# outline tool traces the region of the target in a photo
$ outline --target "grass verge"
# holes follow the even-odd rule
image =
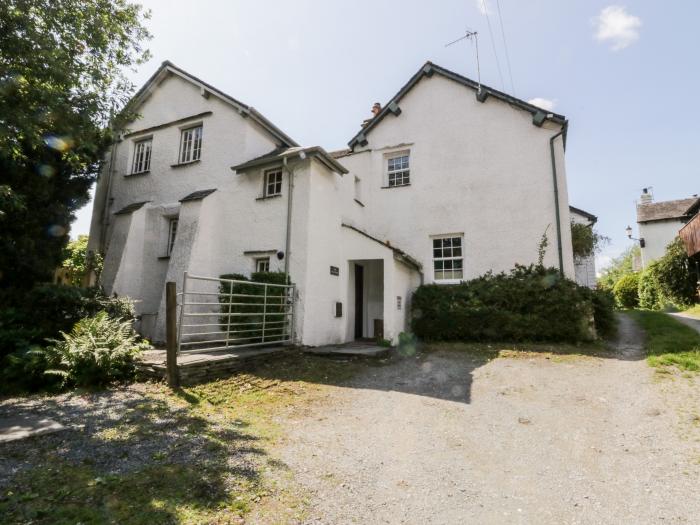
[[[685,311],[683,312],[686,314],[693,317],[700,319],[700,305],[696,305]]]
[[[696,331],[664,313],[658,312],[637,310],[629,313],[640,325],[645,331],[647,336],[645,346],[648,361],[651,366],[660,367],[676,367],[685,371],[700,371],[700,335]]]
[[[0,515],[3,523],[162,524],[235,524],[250,521],[266,523],[300,522],[304,519],[306,494],[296,485],[287,467],[275,457],[274,446],[283,435],[280,420],[305,413],[327,395],[327,386],[341,384],[366,366],[362,362],[350,363],[297,354],[262,364],[230,378],[172,392],[161,384],[140,384],[92,394],[42,398],[41,405],[48,415],[72,426],[69,430],[39,438],[15,442],[3,448],[3,457],[17,466],[19,473],[3,480],[0,467]]]

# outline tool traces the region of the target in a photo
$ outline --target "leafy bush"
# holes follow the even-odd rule
[[[580,258],[585,258],[599,251],[603,245],[610,241],[610,239],[600,234],[594,229],[592,225],[577,223],[572,220],[571,225],[572,247],[574,256]]]
[[[636,245],[629,248],[618,257],[612,260],[610,265],[606,268],[602,270],[601,275],[598,279],[598,287],[603,289],[612,290],[616,282],[623,276],[633,272],[634,260],[641,257],[640,247]]]
[[[695,286],[698,278],[694,265],[691,264],[681,240],[677,238],[667,246],[665,254],[659,259],[649,264],[642,274],[639,285],[640,307],[647,309],[660,309],[668,307],[674,307],[686,310],[695,300],[696,296]]]
[[[62,340],[42,350],[46,360],[47,369],[45,373],[59,377],[63,387],[74,386],[82,387],[91,386],[102,386],[115,382],[132,378],[135,371],[135,357],[142,351],[150,347],[147,341],[138,342],[138,337],[134,332],[130,321],[111,319],[106,311],[102,311],[92,317],[84,318],[77,323],[69,334],[62,333]]]
[[[656,275],[655,268],[656,262],[653,262],[647,266],[641,274],[639,279],[638,288],[639,306],[642,308],[652,310],[661,309],[663,301],[660,296],[658,283],[656,280]]]
[[[470,281],[453,285],[424,285],[418,288],[413,297],[413,330],[418,337],[427,340],[515,341],[574,341],[590,340],[593,335],[591,328],[594,311],[592,292],[561,276],[557,269],[538,266],[518,266],[509,273],[488,274]],[[601,310],[606,307],[605,300],[599,300],[598,305]]]
[[[60,336],[61,332],[68,332],[83,318],[92,316],[104,310],[110,318],[117,319],[130,323],[134,318],[133,304],[129,298],[106,297],[98,288],[86,289],[63,285],[43,284],[35,287],[26,294],[13,296],[6,292],[0,300],[0,369],[0,378],[3,390],[33,390],[53,387],[56,381],[42,373],[46,369],[45,356],[37,354],[37,349],[46,344],[47,339],[54,339]]]
[[[613,287],[613,292],[616,304],[619,308],[635,308],[639,303],[638,289],[639,283],[639,274],[636,272],[623,275]]]
[[[268,340],[279,340],[285,335],[287,314],[286,299],[287,289],[277,286],[267,286],[267,307],[264,313],[263,300],[264,290],[262,286],[253,283],[284,284],[289,284],[286,274],[279,272],[254,272],[251,276],[250,283],[233,283],[224,281],[220,284],[219,293],[219,299],[222,316],[220,318],[221,330],[227,332],[246,331],[232,335],[242,344],[255,344],[264,342]],[[240,274],[224,274],[219,278],[240,281],[250,281],[247,277]],[[266,325],[263,338],[262,323],[265,318]],[[232,306],[226,303],[237,303]]]
[[[606,338],[615,335],[617,328],[617,320],[614,313],[615,303],[614,295],[610,291],[602,289],[590,290],[592,305],[593,303],[595,329],[598,335]]]

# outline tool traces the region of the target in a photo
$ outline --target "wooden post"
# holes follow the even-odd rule
[[[166,282],[166,365],[167,383],[171,388],[175,388],[179,387],[179,378],[177,364],[177,305],[176,282]]]

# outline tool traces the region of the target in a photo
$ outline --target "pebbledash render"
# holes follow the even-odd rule
[[[549,240],[544,262],[575,278],[564,154],[568,120],[427,62],[383,108],[378,103],[347,149],[330,153],[319,147],[301,147],[259,112],[166,61],[131,101],[139,114],[115,145],[97,185],[88,249],[104,253],[103,286],[107,292],[134,298],[142,334],[156,341],[164,340],[165,281],[175,281],[180,289],[184,272],[207,276],[237,273],[249,275],[256,270],[286,271],[297,288],[295,311],[295,342],[313,346],[380,336],[395,343],[400,333],[409,329],[411,294],[421,283],[451,283],[536,262],[543,234]]]

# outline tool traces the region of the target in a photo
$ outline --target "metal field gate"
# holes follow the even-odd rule
[[[179,295],[178,352],[192,353],[254,346],[291,344],[294,340],[294,308],[295,288],[293,284],[277,284],[190,275],[185,271],[182,291]]]

